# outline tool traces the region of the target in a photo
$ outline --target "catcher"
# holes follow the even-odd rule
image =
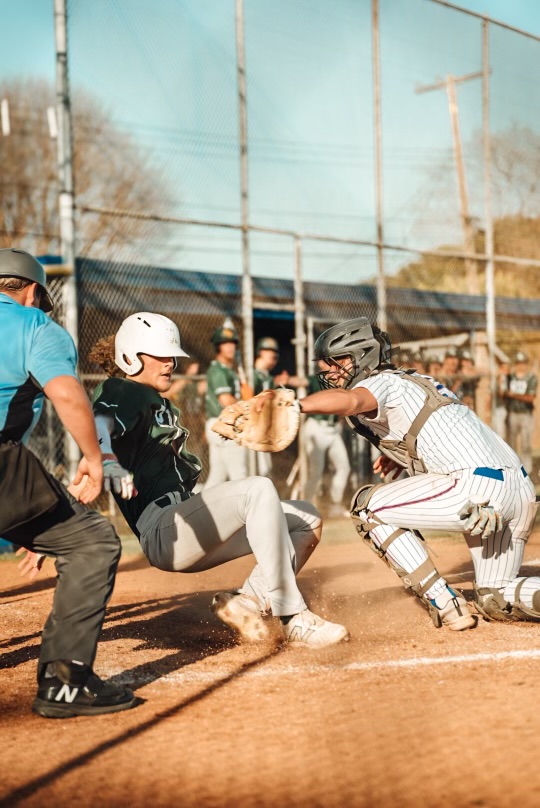
[[[161,395],[169,389],[178,357],[186,357],[176,325],[165,316],[141,311],[125,319],[115,336],[98,341],[89,356],[109,377],[95,390],[93,406],[104,462],[109,478],[116,479],[113,491],[116,501],[151,565],[170,572],[199,572],[252,553],[258,563],[239,590],[215,594],[212,611],[246,640],[264,640],[272,635],[266,615],[280,617],[285,642],[317,649],[349,638],[346,627],[322,619],[309,610],[297,586],[296,576],[318,544],[322,528],[320,516],[313,506],[304,502],[281,502],[272,481],[259,477],[221,483],[194,495],[193,490],[201,470],[200,461],[186,449],[188,434],[179,422],[177,409]],[[126,485],[126,469],[132,471],[136,497]]]
[[[391,346],[388,336],[362,317],[334,326],[323,333],[315,343],[315,360],[323,363],[319,378],[324,389],[301,400],[301,412],[346,416],[350,426],[383,452],[375,462],[374,471],[391,482],[362,486],[354,495],[350,512],[363,539],[401,577],[406,587],[422,600],[437,627],[442,625],[457,631],[472,628],[477,623],[462,596],[456,593],[436,570],[418,531],[433,528],[464,533],[474,563],[474,603],[479,613],[489,620],[534,620],[540,618],[540,577],[519,576],[525,544],[534,524],[537,509],[534,486],[514,451],[441,383],[412,369],[397,368],[390,362]],[[409,476],[392,482],[393,475],[406,467]]]

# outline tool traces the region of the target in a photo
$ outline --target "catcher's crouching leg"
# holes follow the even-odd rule
[[[369,503],[376,490],[385,486],[381,484],[362,486],[354,495],[351,504],[351,517],[359,534],[368,547],[373,551],[402,579],[405,589],[417,596],[422,604],[428,611],[436,628],[446,625],[453,630],[461,630],[474,627],[476,620],[470,613],[464,598],[458,595],[445,584],[445,589],[448,594],[446,601],[442,607],[438,607],[435,602],[426,598],[426,594],[441,578],[427,550],[420,545],[420,549],[425,558],[415,569],[408,571],[398,564],[388,553],[392,544],[402,535],[413,533],[416,538],[423,542],[423,537],[416,531],[396,528],[382,540],[373,535],[374,531],[382,526],[390,528],[370,510]]]
[[[474,597],[475,605],[480,614],[487,620],[502,621],[523,621],[540,622],[540,578],[522,578],[507,587],[500,588],[490,587],[481,587],[474,583]],[[522,593],[524,586],[529,590],[529,596],[525,599],[531,601],[531,606],[524,602],[524,593]]]

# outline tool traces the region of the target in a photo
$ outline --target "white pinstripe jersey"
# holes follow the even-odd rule
[[[462,406],[444,406],[432,414],[420,431],[417,442],[418,455],[423,461],[428,472],[446,474],[455,471],[480,467],[501,468],[520,468],[521,463],[514,451],[469,408]],[[378,436],[392,440],[402,440],[410,428],[412,423],[424,405],[426,395],[421,387],[408,380],[407,374],[383,371],[358,383],[355,387],[363,387],[370,391],[378,403],[378,412],[374,418],[368,418],[363,414],[357,414],[357,418]],[[437,381],[428,376],[422,376],[432,381],[439,393],[455,398],[454,394]]]

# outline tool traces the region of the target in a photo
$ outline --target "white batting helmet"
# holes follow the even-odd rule
[[[161,357],[189,357],[181,348],[179,330],[173,321],[163,315],[147,312],[138,312],[126,318],[122,323],[115,337],[115,362],[118,367],[129,376],[135,375],[143,368],[143,364],[139,357],[140,353]]]

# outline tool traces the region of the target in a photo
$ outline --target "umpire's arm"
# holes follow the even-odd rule
[[[66,375],[60,375],[50,380],[43,388],[45,394],[53,405],[62,423],[78,445],[83,455],[77,474],[73,482],[77,484],[81,481],[84,475],[88,475],[88,481],[79,498],[84,504],[93,501],[100,493],[103,482],[103,471],[101,454],[91,405],[82,385],[75,377]]]

